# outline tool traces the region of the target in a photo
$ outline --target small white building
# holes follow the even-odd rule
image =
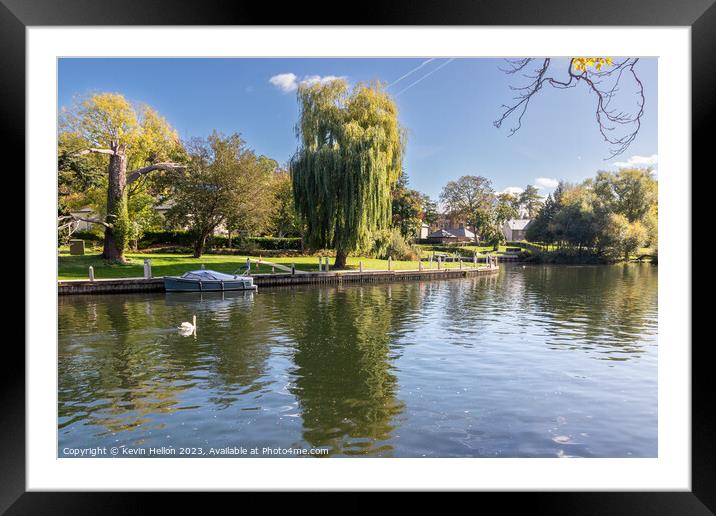
[[[503,234],[507,241],[521,241],[526,240],[526,231],[533,219],[522,218],[524,219],[511,219],[504,222],[502,229]]]
[[[97,217],[93,210],[89,207],[84,207],[80,209],[75,211],[71,211],[70,214],[74,217],[79,217],[87,219]],[[73,231],[87,231],[91,229],[95,224],[84,220],[75,220]]]
[[[72,216],[79,217],[86,219],[98,218],[99,216],[90,206],[69,212]],[[162,218],[165,218],[166,214],[174,205],[174,201],[171,199],[163,203],[155,205],[153,208]],[[82,220],[77,220],[73,231],[90,231],[95,225],[95,223]]]
[[[419,234],[418,238],[421,239],[427,239],[430,233],[430,229],[429,225],[423,222],[420,227],[419,230]]]

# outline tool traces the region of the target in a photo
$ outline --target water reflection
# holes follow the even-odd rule
[[[137,445],[261,445],[328,448],[332,456],[654,456],[656,452],[656,392],[657,270],[649,265],[608,267],[505,267],[497,277],[413,283],[267,289],[254,292],[59,297],[58,422],[60,446]],[[175,328],[197,314],[196,338],[183,338]]]
[[[395,428],[395,418],[402,412],[404,404],[396,398],[397,378],[393,372],[392,360],[400,355],[391,352],[391,342],[411,317],[415,317],[421,301],[420,285],[413,284],[401,287],[401,296],[392,296],[393,286],[375,287],[320,288],[284,295],[293,309],[287,309],[283,325],[295,343],[293,376],[295,380],[290,390],[299,401],[304,425],[303,438],[314,447],[328,447],[332,453],[389,455],[394,447],[387,442]]]

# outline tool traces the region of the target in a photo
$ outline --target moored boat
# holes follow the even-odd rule
[[[205,269],[200,270],[190,271],[180,276],[168,276],[164,278],[165,291],[170,292],[214,292],[244,290],[256,290],[257,286],[253,282],[253,278],[247,275],[238,275],[221,273],[216,271]]]

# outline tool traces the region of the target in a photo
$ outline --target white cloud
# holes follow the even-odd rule
[[[347,78],[344,76],[337,76],[331,75],[327,76],[312,75],[308,76],[305,76],[301,82],[301,84],[310,85],[318,83],[325,84],[334,80],[345,79]]]
[[[346,79],[346,76],[341,76],[327,75],[329,76],[311,75],[305,76],[299,82],[299,78],[293,73],[283,73],[272,76],[269,80],[270,83],[275,86],[284,93],[287,93],[296,90],[300,84],[310,85],[318,83],[324,84],[337,79]]]
[[[635,155],[630,158],[626,161],[612,163],[612,166],[619,168],[637,168],[652,167],[658,164],[658,154],[653,154],[650,156],[643,156]]]
[[[293,91],[297,89],[297,76],[292,73],[283,73],[272,76],[269,80],[270,83],[279,88],[282,92],[287,93]]]
[[[535,187],[540,188],[552,189],[558,187],[559,181],[555,178],[539,177],[535,179]]]
[[[521,194],[524,190],[523,188],[516,186],[508,186],[510,187],[506,187],[502,192],[499,193],[505,193],[513,195],[517,195]]]

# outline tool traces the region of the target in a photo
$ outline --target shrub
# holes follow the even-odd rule
[[[373,235],[373,240],[371,249],[366,252],[373,258],[385,259],[391,257],[396,260],[417,260],[420,256],[420,249],[416,246],[408,243],[397,228],[387,230],[376,231]]]
[[[73,239],[79,239],[87,241],[94,241],[99,242],[104,240],[104,236],[95,232],[89,231],[76,231],[68,238]]]
[[[301,239],[294,237],[290,238],[266,237],[237,237],[231,238],[231,247],[247,250],[301,250]],[[194,237],[191,233],[181,230],[162,230],[158,231],[146,231],[138,243],[141,248],[159,245],[163,245],[183,247],[192,247],[194,243]],[[219,248],[229,248],[229,240],[227,236],[220,236],[210,236],[207,242],[208,247]]]

